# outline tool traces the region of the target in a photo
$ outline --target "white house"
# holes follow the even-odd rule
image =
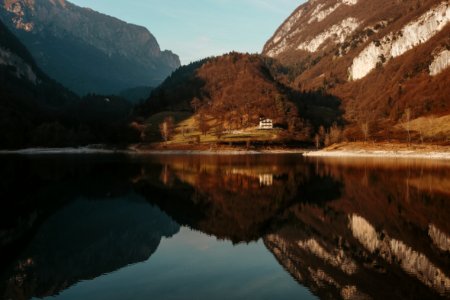
[[[262,130],[269,130],[273,129],[273,121],[272,119],[264,118],[260,118],[259,129]]]

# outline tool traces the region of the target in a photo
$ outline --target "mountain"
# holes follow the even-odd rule
[[[141,87],[136,87],[124,90],[119,93],[119,97],[120,96],[130,102],[130,103],[137,104],[147,99],[153,89],[153,87],[145,86],[139,86]]]
[[[9,147],[18,147],[28,142],[31,136],[31,132],[35,125],[43,122],[61,111],[71,103],[77,100],[77,96],[66,89],[59,84],[52,80],[41,71],[34,61],[31,55],[19,40],[8,30],[4,24],[0,22],[0,134],[2,138],[0,141],[0,148]]]
[[[89,95],[81,98],[49,77],[39,68],[26,48],[0,20],[0,137],[0,149],[13,149],[38,146],[45,147],[77,146],[96,143],[120,144],[130,142],[129,138],[135,135],[128,125],[132,104],[122,98],[113,96]]]
[[[291,87],[302,90],[323,90],[342,99],[346,120],[352,124],[370,122],[372,127],[400,129],[402,124],[415,129],[418,134],[440,123],[447,124],[447,132],[439,132],[449,137],[450,91],[450,9],[448,1],[434,0],[408,1],[372,0],[311,0],[299,6],[267,42],[263,50],[263,54],[276,59],[286,67],[281,76]],[[421,117],[418,121],[407,122]]]
[[[180,65],[179,57],[169,51],[161,51],[156,39],[146,28],[126,23],[115,18],[99,13],[87,8],[82,8],[63,0],[0,0],[0,17],[7,26],[14,32],[30,51],[38,64],[49,76],[58,80],[64,85],[82,95],[93,92],[104,94],[118,93],[123,90],[140,86],[155,86]]]
[[[320,92],[316,93],[300,93],[282,84],[275,78],[277,63],[260,55],[252,55],[233,52],[217,57],[208,58],[179,68],[159,86],[153,90],[149,98],[135,109],[135,115],[145,118],[161,112],[182,112],[184,116],[175,121],[181,121],[187,118],[191,119],[186,126],[188,130],[194,130],[194,123],[208,123],[203,133],[223,131],[244,130],[257,127],[261,117],[272,119],[275,125],[292,133],[302,131],[310,122],[315,128],[325,124],[329,126],[340,121],[339,101],[333,97]],[[154,119],[149,121],[156,131],[156,138],[160,138],[158,130],[159,120]]]

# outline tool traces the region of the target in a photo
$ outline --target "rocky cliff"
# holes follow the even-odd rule
[[[78,93],[83,94],[90,92],[103,93],[116,93],[122,90],[138,86],[154,86],[160,82],[175,69],[180,65],[179,57],[169,51],[161,51],[156,39],[146,28],[130,24],[87,8],[82,8],[63,0],[0,0],[0,17],[28,48],[41,68],[52,77]]]
[[[409,109],[411,118],[427,115],[441,115],[450,113],[449,99],[450,91],[450,58],[449,54],[450,42],[450,7],[448,1],[436,0],[404,1],[336,0],[312,0],[300,5],[280,27],[264,47],[263,54],[277,59],[289,68],[285,73],[286,79],[293,87],[305,90],[318,89],[325,90],[341,98],[344,104],[347,120],[353,122],[385,120],[395,123],[405,116],[405,112]]]

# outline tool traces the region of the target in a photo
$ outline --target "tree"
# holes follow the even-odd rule
[[[194,97],[190,104],[192,108],[195,111],[193,112],[197,112],[200,107],[201,107],[202,103],[200,99],[196,97]]]
[[[366,122],[361,123],[360,126],[362,132],[365,140],[366,143],[367,141],[370,136],[370,126],[369,121],[364,121]]]
[[[407,140],[409,146],[411,143],[410,125],[411,117],[411,110],[410,108],[406,108],[403,117],[403,124],[402,124],[404,128],[407,132]]]
[[[338,143],[342,141],[342,129],[336,124],[338,123],[333,123],[332,127],[329,129],[329,133],[330,143],[333,144]]]
[[[203,135],[206,135],[210,129],[210,127],[206,119],[206,117],[204,113],[200,113],[197,118],[199,129]]]
[[[328,135],[324,127],[322,126],[320,126],[318,131],[315,135],[314,139],[317,150],[318,149],[323,145],[326,137]]]
[[[316,134],[315,137],[315,141],[316,149],[318,150],[320,148],[321,144],[321,138],[319,134]]]
[[[331,145],[332,144],[331,140],[330,135],[331,134],[327,133],[325,135],[324,141],[324,145],[327,147]]]
[[[160,132],[163,139],[166,143],[169,140],[173,133],[174,125],[174,121],[172,117],[166,117],[163,122],[159,125]]]
[[[221,120],[217,123],[215,130],[215,136],[216,136],[218,140],[220,140],[224,133],[224,122],[225,121]]]
[[[292,103],[288,103],[287,105],[286,118],[289,132],[292,133],[296,132],[297,130],[300,126],[302,122],[298,116],[298,111],[297,107],[293,104]]]
[[[311,137],[312,128],[310,123],[301,119],[300,120],[300,128],[297,129],[297,136],[305,141],[310,139]]]

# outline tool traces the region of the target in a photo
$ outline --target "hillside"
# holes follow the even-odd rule
[[[140,86],[155,86],[180,65],[178,56],[169,51],[161,51],[156,39],[146,28],[126,23],[115,18],[99,13],[87,8],[81,8],[63,0],[58,1],[46,0],[0,0],[0,19],[14,32],[30,51],[40,67],[50,76],[81,95],[94,92],[104,94],[118,93],[123,90]]]
[[[127,101],[119,97],[95,95],[89,95],[81,98],[47,76],[36,64],[31,55],[22,43],[0,22],[0,137],[0,149],[12,149],[37,146],[46,147],[77,146],[95,143],[120,144],[135,140],[136,134],[128,126],[132,105]]]
[[[215,141],[226,133],[237,132],[243,132],[247,139],[265,134],[248,133],[259,125],[260,118],[268,118],[273,120],[275,127],[280,130],[270,132],[263,140],[283,139],[288,137],[293,139],[308,140],[313,130],[322,125],[330,126],[334,122],[340,122],[339,101],[335,98],[322,93],[299,93],[279,83],[273,76],[276,63],[257,55],[232,53],[218,57],[206,59],[178,69],[157,88],[153,90],[150,97],[147,101],[136,108],[135,115],[147,120],[146,136],[152,140],[161,140],[157,126],[164,120],[164,116],[173,116],[177,125],[175,134],[179,133],[186,139],[194,138],[201,133],[206,139],[208,134],[216,135]],[[234,138],[240,138],[235,134]]]
[[[353,136],[358,137],[357,130],[364,122],[369,124],[374,138],[384,139],[394,137],[409,128],[408,121],[425,116],[431,125],[436,118],[450,114],[450,72],[448,68],[450,64],[450,7],[448,1],[434,0],[409,1],[331,0],[316,0],[302,4],[280,27],[264,47],[263,54],[278,60],[287,68],[279,75],[285,83],[298,90],[324,90],[342,100],[346,120],[353,125]],[[450,130],[447,123],[447,129],[439,136],[430,137],[429,142],[438,139],[446,141],[450,136]],[[419,140],[427,126],[422,126],[421,130],[415,131],[412,138]]]
[[[11,32],[0,21],[0,133],[1,138],[0,143],[0,148],[9,147],[18,147],[27,143],[36,124],[48,119],[50,115],[54,115],[63,110],[70,103],[76,100],[76,96],[57,83],[47,77],[36,65],[29,52]]]

